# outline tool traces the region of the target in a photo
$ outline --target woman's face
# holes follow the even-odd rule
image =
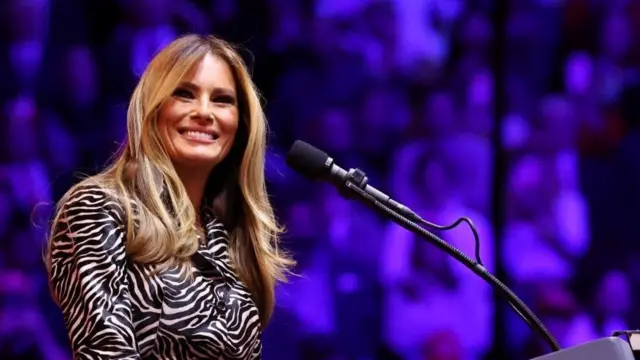
[[[170,98],[160,109],[158,116],[158,129],[164,146],[175,166],[187,166],[193,171],[195,167],[210,171],[226,157],[232,147],[239,124],[238,100],[234,78],[229,65],[221,59],[213,55],[208,54],[190,70]]]

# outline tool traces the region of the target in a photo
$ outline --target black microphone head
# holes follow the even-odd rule
[[[328,154],[313,146],[303,141],[297,140],[292,146],[287,155],[286,163],[289,167],[305,176],[315,179],[323,177],[326,173],[328,169],[327,164]]]

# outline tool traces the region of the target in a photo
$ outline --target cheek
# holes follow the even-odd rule
[[[223,133],[227,140],[225,146],[229,148],[233,145],[234,140],[238,131],[239,125],[239,120],[237,114],[230,114],[221,120],[219,124],[221,132]]]
[[[168,130],[168,123],[166,118],[164,114],[160,113],[158,116],[157,123],[157,129],[163,144],[166,147],[169,143],[167,142],[171,139],[170,138]]]
[[[158,132],[160,139],[162,145],[167,152],[171,155],[175,152],[174,149],[173,141],[170,135],[169,134],[168,129],[165,124],[161,123],[158,123]]]
[[[233,149],[236,142],[237,130],[237,125],[234,127],[229,129],[227,133],[228,138],[227,140],[222,146],[221,150],[220,150],[223,157],[226,157],[231,151]]]
[[[171,129],[175,122],[176,117],[173,111],[170,109],[162,108],[158,114],[157,123],[157,128],[160,139],[164,147],[170,154],[174,152],[174,146],[172,137],[173,135]]]

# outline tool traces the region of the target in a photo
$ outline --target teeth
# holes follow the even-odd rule
[[[214,139],[214,135],[212,134],[202,132],[192,131],[187,131],[186,130],[185,135],[196,138],[204,139],[211,140],[209,139]]]

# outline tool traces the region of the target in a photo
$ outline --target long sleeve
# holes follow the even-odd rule
[[[61,215],[54,227],[55,231],[50,252],[51,260],[50,283],[63,314],[69,338],[75,359],[100,359],[129,360],[139,359],[132,320],[131,302],[128,286],[124,243],[125,233],[125,225],[122,208],[102,190],[94,186],[87,186],[75,190],[61,210]]]
[[[262,352],[263,348],[262,343],[262,338],[260,335],[260,337],[256,342],[251,352],[250,357],[251,360],[262,360]]]

